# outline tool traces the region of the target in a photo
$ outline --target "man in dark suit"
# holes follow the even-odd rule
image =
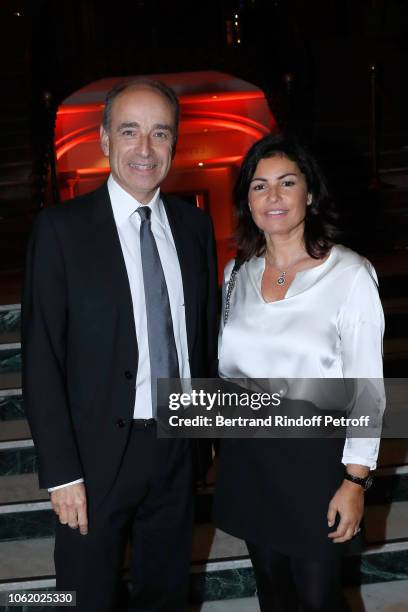
[[[177,136],[179,106],[173,91],[161,83],[137,79],[108,92],[101,130],[101,148],[110,161],[111,174],[106,184],[96,191],[40,213],[34,227],[28,253],[23,309],[24,399],[38,456],[40,486],[50,489],[52,505],[58,516],[55,549],[57,589],[77,590],[77,610],[89,612],[115,611],[125,546],[131,536],[132,611],[180,612],[186,609],[192,529],[191,442],[156,438],[155,377],[204,377],[214,373],[216,354],[216,274],[214,241],[210,218],[195,207],[161,193],[159,188],[170,168]]]

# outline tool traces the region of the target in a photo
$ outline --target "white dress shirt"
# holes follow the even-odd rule
[[[136,391],[133,418],[138,419],[150,419],[153,414],[152,405],[150,365],[145,297],[140,245],[140,231],[141,219],[137,211],[138,206],[144,206],[134,198],[117,183],[111,175],[108,180],[108,190],[127,272],[132,297],[134,320],[139,354],[135,387]],[[171,230],[160,194],[159,187],[148,205],[151,209],[151,227],[157,246],[167,285],[181,379],[190,379],[190,373],[183,288],[179,262]],[[78,480],[48,489],[50,492],[68,485],[83,482],[83,478]]]
[[[344,246],[336,245],[331,250],[329,257],[320,265],[297,273],[283,300],[268,303],[262,297],[261,282],[265,266],[265,257],[255,257],[243,264],[238,273],[235,286],[231,294],[229,316],[226,326],[221,328],[219,340],[219,368],[221,377],[229,378],[271,379],[346,378],[379,380],[377,401],[373,409],[381,415],[385,406],[385,397],[381,394],[383,373],[382,350],[384,318],[378,292],[376,274],[370,262]],[[380,439],[347,437],[342,460],[344,464],[357,464],[375,468]],[[225,269],[223,293],[232,271],[233,261]]]

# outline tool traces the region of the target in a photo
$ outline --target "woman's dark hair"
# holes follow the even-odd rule
[[[254,256],[260,256],[265,252],[266,244],[264,234],[258,228],[252,219],[248,204],[248,189],[258,164],[261,159],[277,156],[284,156],[296,163],[305,177],[308,191],[312,196],[312,202],[306,209],[304,236],[305,247],[308,254],[315,259],[323,257],[334,243],[339,234],[337,225],[338,217],[322,171],[317,162],[307,148],[299,143],[295,138],[281,134],[267,136],[258,141],[250,148],[243,161],[235,187],[234,194],[235,207],[237,220],[236,231],[236,238],[238,250],[238,258],[242,263]]]

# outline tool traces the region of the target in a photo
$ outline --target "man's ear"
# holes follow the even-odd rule
[[[108,134],[102,125],[101,124],[100,131],[100,142],[103,153],[106,157],[109,157],[109,136]]]

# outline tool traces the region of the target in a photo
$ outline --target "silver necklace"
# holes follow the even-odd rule
[[[291,265],[289,265],[285,271],[281,270],[279,271],[280,273],[276,281],[277,286],[281,286],[285,285],[286,281],[286,277],[287,273],[304,257],[301,258],[294,261]],[[277,267],[273,264],[269,258],[269,255],[267,251],[265,254],[265,258],[267,262],[268,262],[270,266],[275,268]]]
[[[276,282],[279,285],[284,285],[286,281],[286,271],[282,271]]]

